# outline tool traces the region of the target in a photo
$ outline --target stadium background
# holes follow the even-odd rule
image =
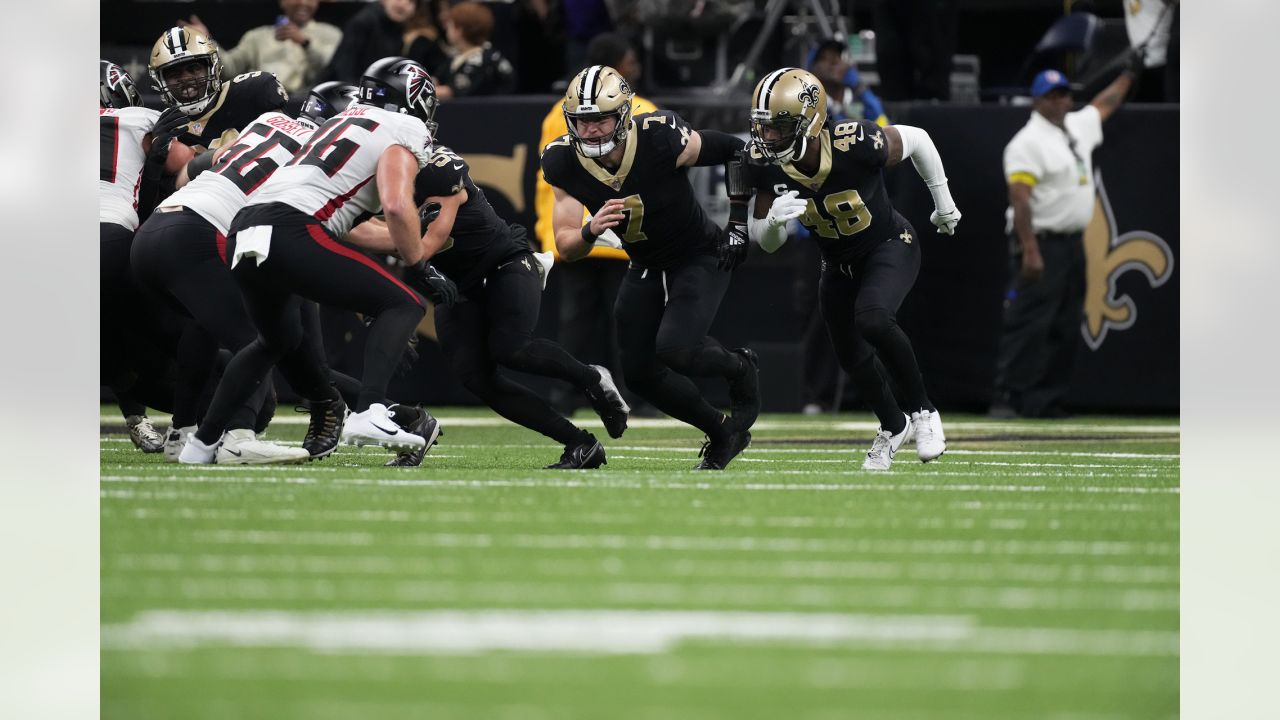
[[[886,102],[892,121],[926,128],[937,143],[964,221],[954,238],[924,233],[922,271],[899,316],[915,347],[934,401],[945,410],[984,411],[990,399],[1007,269],[1007,242],[1004,232],[1005,185],[1000,163],[1002,149],[1031,111],[1019,98],[1030,74],[1041,67],[1073,62],[1073,58],[1036,55],[1036,42],[1065,11],[1059,0],[960,0],[957,18],[957,57],[977,58],[976,64],[957,63],[957,75],[966,74],[957,102]],[[1076,372],[1068,405],[1082,411],[1176,413],[1179,407],[1178,378],[1180,239],[1176,200],[1179,194],[1178,105],[1129,103],[1106,126],[1106,140],[1095,157],[1114,224],[1110,240],[1131,231],[1156,236],[1169,248],[1170,267],[1163,273],[1121,267],[1092,277],[1111,286],[1091,295],[1118,308],[1126,296],[1132,301],[1133,325],[1086,340],[1082,332]],[[736,274],[711,332],[730,346],[749,345],[759,350],[765,411],[798,411],[802,404],[803,331],[812,308],[795,307],[796,279],[817,274],[812,255],[792,243],[773,256],[756,253]],[[544,90],[537,94],[449,101],[440,109],[440,140],[470,159],[473,175],[502,216],[532,228],[540,121],[557,97]],[[106,2],[102,4],[101,55],[126,65],[154,105],[145,77],[145,55],[157,32],[196,11],[228,47],[247,29],[271,21],[279,11],[274,2]],[[744,132],[745,90],[717,94],[697,85],[716,82],[714,63],[678,63],[663,58],[663,35],[642,31],[646,79],[639,90],[662,107],[679,111],[693,126]],[[457,383],[439,381],[450,373],[437,346],[424,341],[415,369],[393,381],[393,395],[434,405],[471,404],[475,402]],[[887,175],[895,206],[919,229],[929,227],[930,197],[911,169],[897,168]],[[335,367],[358,372],[363,327],[351,318],[327,318],[326,334]],[[1116,44],[1124,33],[1120,1],[1074,4],[1103,18],[1096,45]],[[726,213],[719,170],[696,169],[692,178],[707,207],[722,221]],[[803,44],[791,44],[780,30],[764,47],[760,67],[800,63]],[[757,3],[754,14],[727,39],[729,70],[761,27],[763,4]],[[553,271],[543,302],[538,334],[556,338],[559,285]],[[357,2],[322,2],[316,18],[339,26],[364,4]],[[871,26],[870,2],[844,3],[853,30]],[[552,381],[525,376],[521,380],[541,391]],[[518,36],[518,9],[502,8]],[[717,402],[723,389],[709,382],[703,389]],[[979,67],[972,88],[965,69]]]

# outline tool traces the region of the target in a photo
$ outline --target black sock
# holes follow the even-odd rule
[[[481,379],[471,378],[465,385],[469,391],[476,395],[501,416],[517,424],[540,433],[566,446],[583,443],[591,436],[557,413],[547,402],[525,387],[494,371],[488,377]]]
[[[745,360],[740,354],[727,350],[715,338],[705,337],[699,345],[690,348],[662,351],[658,353],[659,358],[673,370],[688,377],[714,377],[735,378],[743,373]]]
[[[235,355],[227,366],[215,392],[209,408],[195,436],[207,445],[214,445],[229,426],[233,416],[258,390],[275,361],[274,357],[259,338]],[[251,421],[246,427],[253,427]]]
[[[710,438],[717,441],[726,439],[729,433],[724,424],[725,416],[706,401],[691,380],[665,366],[659,364],[643,377],[628,376],[628,384],[631,390],[661,411],[701,430]]]
[[[580,362],[558,344],[549,340],[538,338],[528,342],[515,352],[507,354],[500,362],[506,367],[524,372],[558,379],[571,383],[580,390],[585,390],[598,384],[599,376],[595,370]]]
[[[378,315],[370,327],[366,342],[361,390],[354,411],[363,412],[372,404],[385,402],[388,386],[410,337],[423,315],[423,309],[416,305],[403,305],[386,310]]]

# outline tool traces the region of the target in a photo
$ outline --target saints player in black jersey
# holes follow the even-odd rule
[[[464,386],[505,418],[550,437],[566,446],[561,458],[547,469],[595,468],[606,462],[604,448],[594,436],[560,416],[543,398],[499,372],[498,366],[567,381],[585,394],[601,418],[610,436],[617,439],[625,432],[629,409],[606,368],[581,363],[555,342],[532,336],[537,320],[543,286],[543,268],[530,249],[525,228],[502,220],[470,177],[465,160],[445,147],[435,146],[431,161],[418,172],[414,199],[425,209],[423,221],[429,221],[424,238],[424,258],[455,282],[466,302],[436,308],[435,323],[442,348]]]
[[[167,107],[177,109],[189,117],[189,125],[175,138],[195,151],[196,157],[183,172],[194,175],[212,165],[213,153],[206,152],[234,142],[238,132],[263,113],[283,110],[289,98],[284,87],[272,73],[259,71],[246,72],[224,83],[221,77],[223,67],[216,43],[191,27],[175,27],[166,30],[153,45],[147,68],[153,85]]]
[[[759,412],[757,359],[750,349],[728,350],[707,334],[731,276],[717,268],[717,252],[727,239],[696,202],[685,167],[726,163],[743,144],[733,136],[713,131],[693,131],[677,114],[667,111],[631,116],[632,89],[615,69],[597,64],[577,74],[566,92],[564,106],[569,133],[545,146],[541,160],[544,176],[555,192],[553,222],[557,248],[563,261],[582,259],[607,230],[619,237],[631,260],[614,308],[626,385],[661,411],[703,430],[708,437],[698,469],[723,469],[750,441],[749,429]],[[721,377],[728,380],[733,408],[729,418],[707,403],[689,377]],[[584,206],[594,214],[586,225],[582,224]]]
[[[752,97],[749,161],[740,167],[749,178],[745,184],[729,179],[731,199],[738,201],[729,223],[749,225],[749,235],[770,253],[786,241],[786,221],[796,217],[816,238],[822,253],[820,306],[841,364],[882,424],[862,467],[873,470],[888,469],[898,448],[914,434],[919,458],[928,463],[946,450],[939,414],[928,398],[910,341],[896,322],[895,313],[915,281],[920,265],[920,242],[914,230],[889,202],[881,170],[909,157],[933,194],[936,210],[930,219],[940,233],[951,235],[961,217],[949,191],[939,155],[928,133],[918,128],[853,120],[826,126],[827,99],[822,85],[814,75],[792,67],[769,73],[757,86]],[[895,399],[880,368],[881,362],[905,395]],[[755,189],[754,214],[748,221],[745,210],[750,190],[735,190],[746,184]],[[900,408],[912,411],[908,418]]]

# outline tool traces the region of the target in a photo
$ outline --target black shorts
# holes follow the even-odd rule
[[[621,284],[614,309],[619,345],[624,357],[629,354],[654,354],[699,346],[708,333],[730,281],[730,273],[719,271],[715,257],[699,254],[670,269],[658,270],[630,266]]]
[[[248,275],[257,276],[253,283],[260,288],[269,283],[276,292],[293,293],[320,303],[375,316],[396,305],[411,304],[425,308],[425,299],[389,272],[382,262],[370,257],[357,247],[336,239],[312,217],[287,204],[248,205],[235,216],[227,242],[226,256],[242,286]],[[268,258],[244,257],[237,263],[234,258],[238,231],[263,224],[272,227]]]

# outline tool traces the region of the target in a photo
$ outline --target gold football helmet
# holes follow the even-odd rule
[[[579,72],[569,84],[564,98],[563,109],[571,140],[577,151],[586,157],[596,158],[606,155],[626,139],[631,122],[633,92],[627,82],[616,69],[603,65],[593,65]],[[574,120],[597,121],[615,115],[617,122],[611,134],[602,137],[582,138]]]
[[[752,144],[766,160],[776,164],[781,164],[797,160],[804,155],[809,140],[817,138],[827,118],[827,95],[820,81],[812,73],[796,68],[784,68],[769,73],[757,85],[752,96],[751,123]],[[765,137],[765,128],[774,130]]]
[[[178,108],[187,115],[197,115],[203,112],[221,89],[222,64],[216,44],[209,38],[189,27],[175,27],[165,31],[153,46],[148,67],[153,86],[161,95],[165,105]],[[188,66],[193,64],[204,69],[203,78]]]

